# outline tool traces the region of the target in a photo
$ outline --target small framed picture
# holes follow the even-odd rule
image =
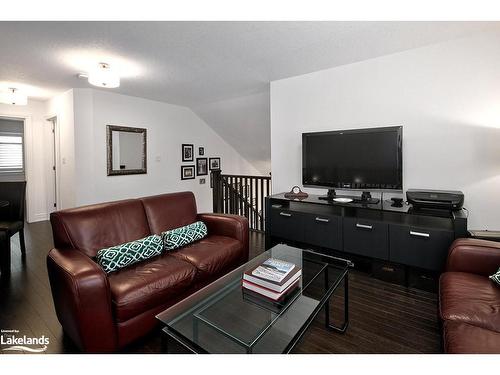
[[[200,184],[205,184],[206,183],[206,179],[205,178],[201,178],[199,181]]]
[[[199,147],[199,156],[204,156],[204,147]]]
[[[220,170],[221,168],[221,162],[220,157],[215,157],[217,158],[209,158],[209,162],[210,170]]]
[[[185,162],[194,161],[194,145],[192,144],[182,144],[182,161]]]
[[[195,179],[195,167],[194,165],[190,165],[188,166],[181,166],[181,180],[184,180]]]
[[[208,167],[207,158],[197,158],[196,161],[196,172],[197,176],[208,175]]]

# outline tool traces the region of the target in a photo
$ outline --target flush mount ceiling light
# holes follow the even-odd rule
[[[96,69],[89,72],[87,76],[89,83],[95,86],[107,88],[116,88],[120,86],[120,77],[110,68],[109,64],[105,63],[99,63]],[[80,77],[85,77],[85,75],[81,74]]]
[[[15,88],[7,88],[9,89],[5,92],[0,93],[0,102],[2,103],[14,105],[27,105],[27,99],[28,101],[27,95],[24,94],[17,89]]]

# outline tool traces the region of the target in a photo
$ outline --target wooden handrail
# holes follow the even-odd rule
[[[258,179],[271,180],[271,176],[267,176],[251,175],[235,175],[225,174],[221,174],[222,177],[230,177],[247,178],[254,178]]]

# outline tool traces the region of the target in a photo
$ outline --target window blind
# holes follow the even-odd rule
[[[5,172],[23,172],[24,167],[23,158],[23,138],[21,134],[13,134],[5,135],[5,133],[2,135],[0,135],[0,173]]]

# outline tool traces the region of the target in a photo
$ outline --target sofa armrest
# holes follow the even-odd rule
[[[116,350],[117,346],[116,330],[112,312],[111,299],[108,279],[104,271],[90,258],[76,249],[52,249],[47,256],[47,265],[50,283],[57,316],[64,330],[81,350],[87,352],[111,352]]]
[[[216,214],[207,213],[203,214],[198,214],[197,219],[204,222],[207,226],[208,232],[215,234],[233,238],[241,242],[243,247],[242,250],[242,262],[246,262],[248,260],[249,252],[249,226],[248,219],[242,216],[225,214]]]
[[[491,241],[469,238],[462,238],[454,241],[450,247],[447,260],[446,267],[446,272],[464,272],[487,276],[496,272],[500,266],[500,243]]]

